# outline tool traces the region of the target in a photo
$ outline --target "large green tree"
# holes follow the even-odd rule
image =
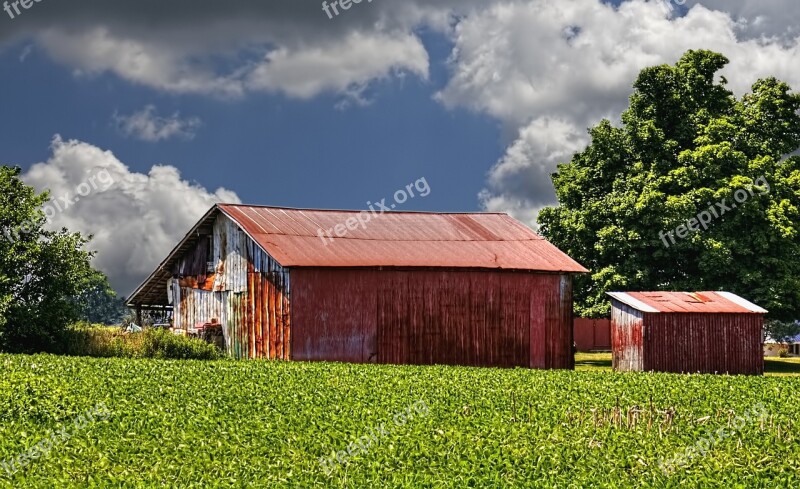
[[[58,232],[44,230],[45,217],[42,207],[49,199],[47,193],[40,194],[20,180],[20,168],[0,166],[0,349],[8,351],[56,351],[61,335],[69,324],[78,319],[85,305],[82,298],[88,286],[97,281],[100,274],[90,266],[92,253],[83,250],[88,240],[77,233],[71,233],[65,229]]]
[[[688,51],[675,66],[664,65],[644,69],[636,80],[628,109],[623,114],[621,128],[605,120],[590,130],[591,144],[552,176],[560,206],[543,209],[538,218],[543,235],[592,271],[576,280],[576,309],[579,314],[598,317],[609,313],[609,301],[604,292],[615,290],[727,290],[744,296],[769,310],[772,318],[788,320],[798,318],[800,303],[800,158],[788,155],[800,149],[800,96],[793,93],[788,85],[773,78],[760,80],[739,100],[726,87],[726,80],[717,73],[729,62],[723,55],[707,51]]]

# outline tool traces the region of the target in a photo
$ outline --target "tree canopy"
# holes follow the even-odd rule
[[[84,294],[91,284],[96,284],[102,275],[91,267],[90,261],[93,253],[83,250],[89,239],[63,229],[57,233],[44,228],[46,220],[42,207],[49,199],[47,193],[38,194],[20,179],[21,169],[0,165],[0,349],[8,351],[51,351],[56,349],[61,334],[67,326],[78,319],[85,307]]]
[[[605,293],[614,290],[727,290],[738,294],[769,310],[772,319],[795,320],[800,309],[800,157],[790,155],[800,149],[800,97],[786,84],[772,77],[755,82],[750,92],[737,99],[718,72],[729,62],[723,55],[708,51],[688,51],[675,66],[663,65],[644,69],[638,77],[620,128],[605,120],[590,130],[591,144],[552,175],[560,206],[543,209],[538,218],[542,235],[592,271],[576,279],[576,313],[596,318],[608,314],[610,305]]]
[[[80,293],[78,300],[84,306],[79,319],[94,324],[116,325],[120,324],[129,312],[124,298],[120,298],[113,289],[105,275],[99,274],[86,284],[86,289]]]

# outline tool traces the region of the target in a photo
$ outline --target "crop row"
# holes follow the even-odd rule
[[[58,429],[69,425],[72,435],[10,476],[0,466],[0,487],[560,487],[797,487],[800,463],[797,392],[800,379],[652,374],[630,374],[428,367],[216,361],[208,362],[0,355],[0,462],[17,459]],[[78,428],[73,420],[101,405],[107,413]],[[758,405],[765,415],[740,421]],[[677,459],[687,463],[664,470],[663,461]],[[723,427],[725,436],[711,436]]]

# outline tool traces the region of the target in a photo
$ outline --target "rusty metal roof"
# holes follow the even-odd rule
[[[297,209],[255,206],[220,204],[218,208],[241,226],[245,232],[284,267],[426,267],[504,269],[576,273],[588,272],[585,268],[524,225],[506,214],[492,213],[457,214],[409,212],[372,213],[368,212]]]
[[[768,311],[732,293],[719,291],[710,292],[609,292],[608,295],[620,302],[640,311],[650,313],[751,313],[766,314]]]
[[[154,271],[129,297],[128,305],[150,305],[167,306],[166,285],[171,276],[174,263],[193,246],[200,234],[208,234],[220,211],[237,222],[252,239],[284,267],[401,267],[505,269],[571,273],[583,273],[587,270],[527,227],[505,214],[490,213],[446,214],[411,212],[391,212],[371,216],[370,221],[346,232],[342,237],[325,238],[325,233],[338,225],[347,226],[348,220],[365,215],[358,211],[338,211],[218,204],[207,212]]]

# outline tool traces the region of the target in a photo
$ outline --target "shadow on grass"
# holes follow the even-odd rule
[[[765,358],[765,373],[780,374],[791,374],[800,375],[800,358]]]
[[[612,367],[612,357],[610,353],[577,353],[575,356],[575,370],[604,370],[611,371]]]
[[[610,353],[577,353],[575,356],[575,370],[580,371],[612,371],[612,357]],[[765,358],[765,373],[768,375],[776,375],[780,376],[787,375],[796,375],[800,376],[800,358]]]

